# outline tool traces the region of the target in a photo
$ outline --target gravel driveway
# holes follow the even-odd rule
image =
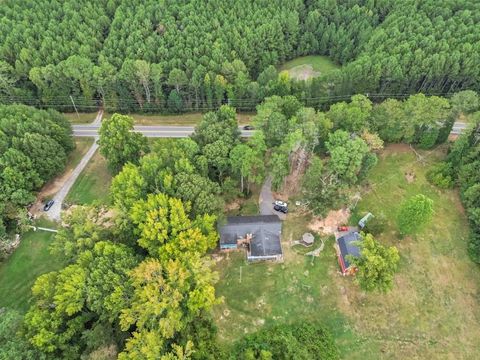
[[[265,181],[261,189],[259,199],[259,209],[261,215],[270,215],[274,214],[278,216],[282,220],[286,220],[286,214],[273,210],[273,205],[274,199],[271,188],[273,182],[270,175]]]
[[[43,213],[51,220],[59,221],[61,216],[61,208],[62,204],[76,180],[91,159],[98,148],[97,139],[95,137],[95,141],[76,167],[72,172],[70,176],[63,185],[53,198],[54,202],[53,206],[46,212]]]

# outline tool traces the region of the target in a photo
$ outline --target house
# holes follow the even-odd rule
[[[335,247],[337,254],[338,261],[343,275],[353,275],[357,272],[357,268],[351,264],[347,258],[348,255],[358,257],[361,255],[361,251],[356,242],[361,241],[361,235],[355,231],[351,231],[337,238]]]
[[[257,216],[243,216],[227,217],[226,224],[219,227],[220,241],[220,249],[225,251],[229,250],[245,248],[247,253],[247,261],[272,260],[279,261],[283,259],[283,253],[281,245],[281,239],[282,223],[277,215],[259,215]]]

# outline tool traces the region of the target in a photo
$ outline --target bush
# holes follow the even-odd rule
[[[469,239],[468,250],[469,255],[472,260],[473,261],[479,264],[480,264],[480,233],[472,231],[472,232]]]
[[[397,220],[399,230],[402,235],[410,235],[415,233],[420,230],[422,226],[426,224],[431,218],[433,214],[433,200],[421,194],[419,194],[410,198],[402,204]]]
[[[439,130],[437,129],[429,129],[424,131],[421,135],[419,139],[419,147],[422,149],[429,149],[433,147],[437,142],[437,140],[439,136]]]
[[[380,213],[379,215],[376,215],[368,221],[364,229],[364,231],[373,235],[376,236],[384,232],[386,228],[387,224],[387,220],[384,214]]]
[[[235,346],[234,351],[234,359],[273,359],[277,360],[288,359],[302,360],[319,359],[325,360],[330,359],[339,359],[339,355],[338,350],[329,331],[317,323],[299,323],[295,324],[288,324],[278,325],[263,329],[255,333],[248,335],[239,341]]]
[[[445,162],[436,165],[429,170],[426,175],[427,180],[432,184],[441,188],[444,189],[452,188],[455,184],[454,179],[454,172],[451,165]]]

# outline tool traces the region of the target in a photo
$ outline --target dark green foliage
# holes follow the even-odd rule
[[[183,102],[181,97],[177,90],[172,90],[169,95],[167,102],[167,104],[168,110],[174,113],[178,113],[182,111],[183,107]]]
[[[62,171],[65,165],[67,154],[74,148],[70,125],[64,117],[55,111],[44,111],[21,105],[0,106],[0,224],[0,228],[11,230],[15,227],[19,207],[25,206],[34,201],[34,192],[40,189],[43,184]]]
[[[106,159],[110,170],[114,173],[118,173],[126,162],[138,163],[142,154],[147,151],[148,147],[146,138],[141,134],[133,132],[134,120],[128,116],[118,114],[114,114],[112,117],[103,121],[99,133],[100,137],[98,141],[100,148],[100,152]]]
[[[308,202],[309,208],[316,214],[323,216],[327,214],[329,210],[336,207],[342,198],[341,192],[342,188],[342,185],[337,176],[324,169],[323,163],[320,158],[315,156],[311,161],[303,179],[303,192]]]
[[[475,111],[479,109],[480,105],[480,100],[478,94],[474,91],[470,90],[466,90],[457,93],[451,97],[451,103],[452,107],[456,113],[462,112],[463,113],[470,113]]]
[[[4,308],[0,309],[0,359],[11,360],[36,359],[45,359],[46,357],[38,351],[34,349],[21,332],[22,324],[22,316],[15,311]]]
[[[403,203],[397,217],[397,222],[399,229],[401,235],[411,235],[417,233],[432,217],[434,212],[433,207],[433,200],[432,200],[421,193],[410,198]]]
[[[455,185],[454,180],[454,175],[452,166],[448,163],[444,162],[445,163],[440,163],[436,165],[429,170],[426,175],[427,180],[434,185],[444,189],[451,188]]]
[[[477,263],[480,264],[480,231],[476,230],[472,231],[469,240],[468,248],[468,252],[472,260]]]
[[[376,214],[373,218],[370,218],[366,224],[365,228],[363,230],[367,233],[369,233],[375,236],[382,234],[385,230],[387,226],[387,219],[385,215],[386,214],[381,213],[380,214]]]
[[[302,322],[289,325],[286,324],[267,327],[255,333],[246,336],[236,344],[233,359],[249,359],[302,360],[319,359],[323,360],[332,359],[339,359],[339,355],[338,350],[329,331],[319,324],[315,323]]]
[[[331,1],[327,0],[258,2],[253,0],[201,1],[130,1],[126,0],[76,1],[28,1],[12,0],[2,5],[0,13],[0,102],[41,103],[64,110],[73,110],[69,96],[73,96],[78,107],[91,112],[101,102],[107,109],[115,111],[162,111],[211,110],[227,101],[238,109],[252,110],[264,98],[273,95],[295,95],[309,106],[320,107],[338,100],[345,100],[355,93],[408,94],[416,92],[447,93],[468,89],[479,90],[477,48],[480,36],[475,26],[479,19],[480,7],[476,0],[449,1],[451,0],[405,1]],[[307,82],[290,80],[286,74],[277,74],[275,66],[299,55],[325,54],[345,68],[315,78]],[[451,100],[456,110],[473,111],[475,99],[472,93],[463,93]]]

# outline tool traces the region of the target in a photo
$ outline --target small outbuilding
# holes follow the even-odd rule
[[[247,261],[274,260],[279,261],[283,259],[283,253],[281,245],[281,240],[282,222],[277,215],[259,215],[257,216],[243,216],[227,217],[227,223],[219,227],[220,241],[220,249],[225,251],[229,250],[245,248],[247,253]]]
[[[302,237],[302,243],[304,246],[309,247],[313,245],[315,240],[313,234],[309,233],[304,233]]]
[[[337,238],[335,247],[339,264],[343,275],[353,275],[357,272],[357,268],[348,261],[347,256],[357,257],[361,256],[361,250],[358,246],[358,242],[362,240],[360,233],[355,231],[353,232],[349,232]]]

